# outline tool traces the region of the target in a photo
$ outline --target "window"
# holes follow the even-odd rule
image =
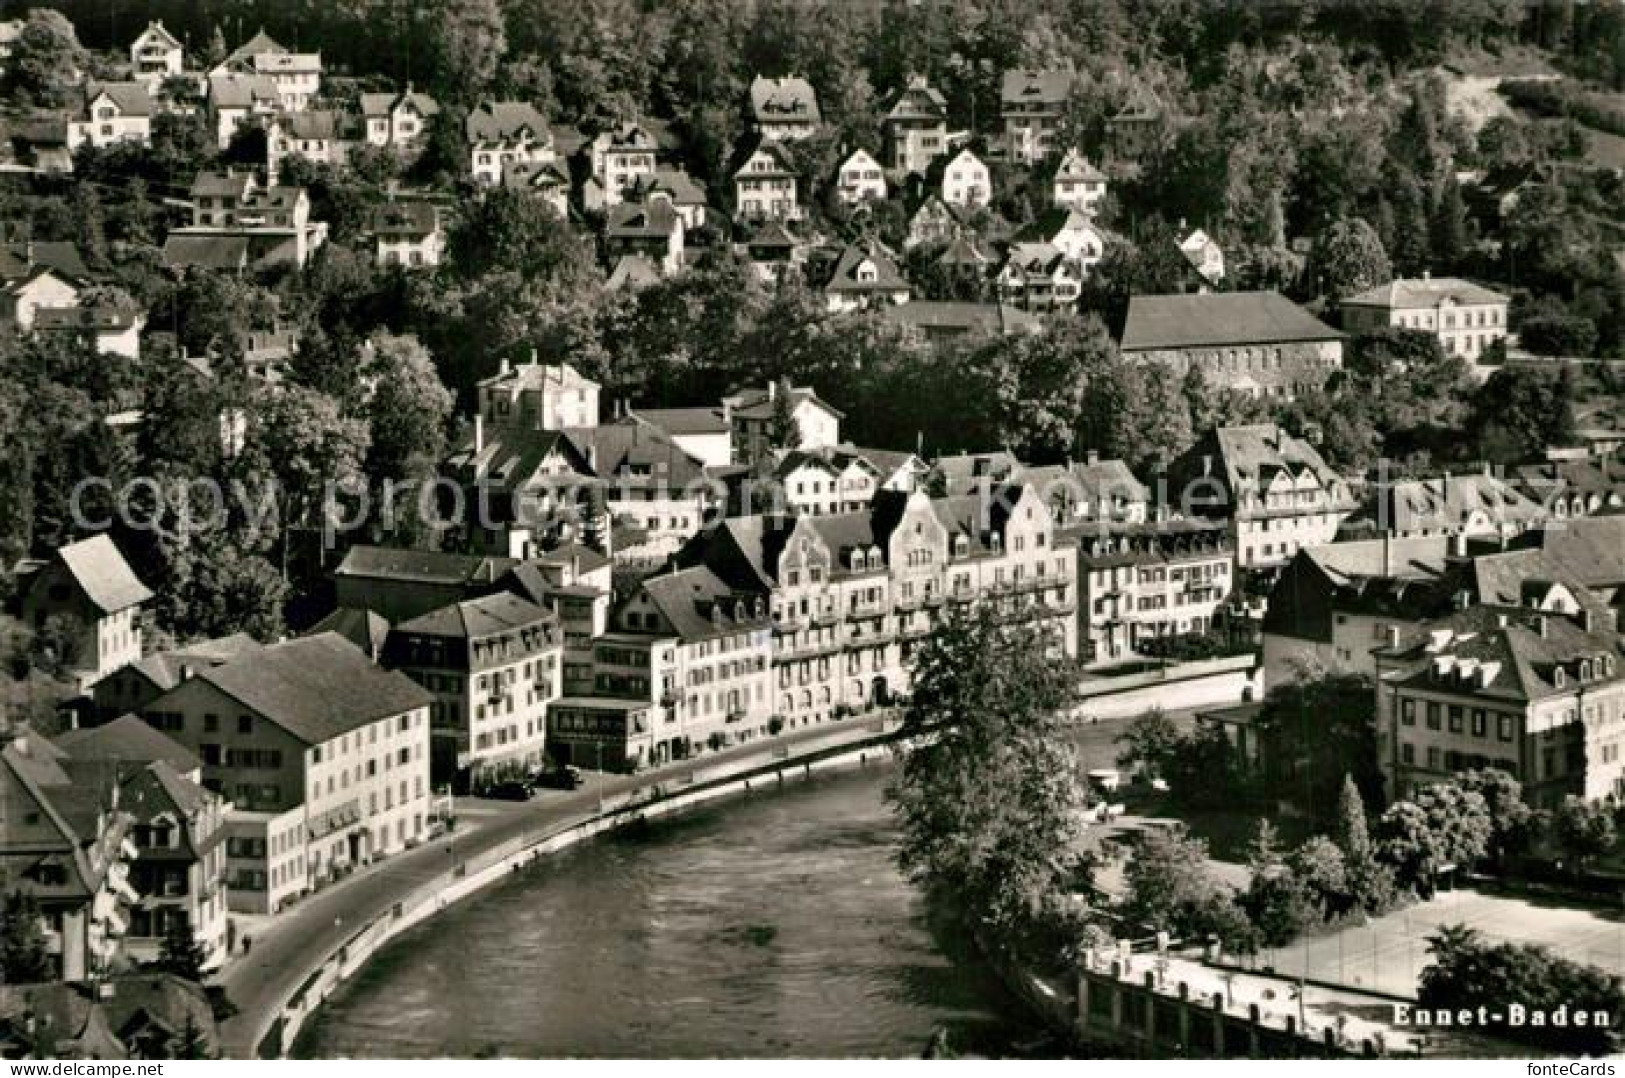
[[[1415,725],[1415,718],[1416,702],[1411,699],[1404,699],[1401,705],[1401,720],[1403,725]]]
[[[1463,707],[1456,705],[1451,705],[1448,709],[1448,727],[1450,732],[1455,733],[1461,733],[1463,729]]]
[[[253,727],[253,720],[251,715],[238,715],[237,728],[239,734],[248,734],[252,733]]]
[[[1439,730],[1441,727],[1441,705],[1435,702],[1428,702],[1426,705],[1426,724],[1428,729],[1433,730]]]
[[[1485,737],[1487,730],[1487,714],[1484,709],[1474,709],[1472,713],[1472,721],[1471,732],[1474,737]]]
[[[1514,740],[1513,727],[1513,716],[1506,714],[1502,714],[1498,716],[1498,736],[1501,741],[1510,742]]]
[[[1406,742],[1401,744],[1401,758],[1403,763],[1407,765],[1414,765],[1415,761],[1415,748],[1413,744]]]

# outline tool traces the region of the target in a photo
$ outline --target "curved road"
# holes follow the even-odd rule
[[[214,979],[240,1012],[221,1024],[222,1053],[229,1058],[255,1058],[258,1046],[282,1006],[313,971],[366,924],[452,868],[526,835],[541,836],[597,815],[600,798],[642,792],[677,777],[759,758],[762,765],[783,766],[785,759],[770,759],[770,754],[817,741],[809,752],[877,735],[876,716],[867,715],[832,726],[821,726],[633,775],[592,775],[576,792],[544,791],[530,803],[480,802],[494,808],[476,828],[461,827],[452,834],[360,869],[342,881],[306,897],[253,932],[250,953],[236,955]]]

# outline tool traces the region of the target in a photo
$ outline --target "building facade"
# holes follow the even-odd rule
[[[1139,295],[1131,297],[1119,351],[1127,361],[1162,364],[1177,380],[1198,369],[1209,384],[1264,398],[1292,398],[1301,392],[1322,387],[1329,376],[1342,365],[1345,334],[1328,326],[1274,291],[1205,294]]]
[[[1223,526],[1177,522],[1160,524],[1113,525],[1104,529],[1085,527],[1077,534],[1078,611],[1080,655],[1087,661],[1109,661],[1131,656],[1149,641],[1204,633],[1213,627],[1217,611],[1229,597],[1234,581],[1234,552]]]
[[[1416,330],[1436,336],[1446,354],[1475,361],[1507,334],[1510,297],[1459,278],[1447,277],[1434,279],[1427,273],[1420,279],[1400,279],[1340,301],[1344,327],[1352,333],[1394,328]]]

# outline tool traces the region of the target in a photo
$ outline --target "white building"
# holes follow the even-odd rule
[[[73,150],[87,143],[99,149],[125,142],[132,142],[142,146],[150,145],[153,103],[143,82],[111,82],[87,87],[83,112],[68,123],[68,147]]]
[[[181,75],[184,67],[184,56],[182,44],[164,26],[161,20],[149,22],[147,28],[131,43],[130,52],[133,78],[154,86],[167,78]]]
[[[1392,328],[1409,329],[1435,334],[1446,353],[1476,361],[1493,343],[1506,338],[1509,297],[1459,278],[1432,278],[1427,273],[1420,279],[1397,279],[1379,287],[1341,301],[1345,329],[1353,333]]]
[[[360,98],[365,142],[370,145],[404,151],[417,147],[427,135],[429,123],[440,111],[437,103],[429,95],[415,91],[410,82],[404,91],[397,93],[363,93]]]
[[[867,200],[882,201],[886,199],[888,190],[884,172],[878,160],[866,150],[860,148],[848,155],[838,168],[837,179],[837,192],[842,201],[849,204],[859,204]]]
[[[950,158],[943,167],[940,190],[940,196],[947,205],[968,208],[984,206],[991,200],[991,173],[983,161],[967,148]]]
[[[484,102],[470,112],[464,123],[465,139],[469,149],[471,174],[478,183],[493,185],[501,183],[506,168],[519,163],[545,164],[553,161],[556,156],[551,132],[544,117],[529,102]]]
[[[1052,206],[1077,210],[1090,215],[1098,213],[1100,204],[1107,192],[1107,176],[1086,159],[1080,150],[1074,148],[1068,150],[1062,159],[1052,182]]]

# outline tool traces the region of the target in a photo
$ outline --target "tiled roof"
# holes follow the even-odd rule
[[[153,594],[137,577],[113,541],[107,535],[98,535],[59,548],[54,555],[64,566],[90,601],[105,613],[114,613],[150,599]]]
[[[95,307],[37,307],[35,313],[35,329],[45,331],[68,331],[121,332],[139,324],[142,320],[142,312],[136,308],[99,306]]]
[[[872,241],[867,246],[849,245],[843,252],[826,287],[826,291],[841,293],[893,292],[909,290],[909,283],[898,270],[896,264],[885,250]],[[872,265],[876,272],[874,280],[862,280],[856,275],[865,264]]]
[[[554,620],[551,612],[533,602],[509,592],[496,592],[489,595],[447,605],[395,626],[393,632],[469,640],[539,625],[551,628]]]
[[[1064,103],[1070,93],[1074,78],[1073,72],[1061,70],[1016,69],[1004,71],[1001,82],[1001,103],[1007,107],[1036,103],[1054,106]]]
[[[517,563],[517,559],[491,555],[475,555],[360,545],[351,548],[333,575],[461,585],[468,583],[494,583],[499,576]]]
[[[1341,300],[1343,306],[1374,306],[1389,309],[1433,309],[1449,301],[1458,304],[1508,304],[1510,297],[1460,278],[1441,277],[1417,279],[1399,279]]]
[[[623,420],[616,423],[584,428],[571,428],[564,432],[581,456],[591,462],[591,474],[622,487],[650,487],[654,489],[681,489],[705,480],[703,465],[659,430],[640,422]]]
[[[621,239],[654,238],[667,238],[680,228],[678,216],[674,207],[666,201],[657,198],[645,203],[623,202],[611,207],[606,217],[605,231],[606,237]]]
[[[55,743],[71,757],[77,760],[123,762],[134,764],[163,761],[184,774],[201,768],[201,760],[190,750],[134,715],[124,715],[104,725],[67,731],[55,739]]]
[[[254,57],[263,54],[278,54],[287,53],[287,49],[268,35],[261,27],[253,37],[229,54],[226,60],[228,64],[250,60]]]
[[[539,140],[545,141],[550,137],[547,121],[535,107],[527,102],[484,102],[471,111],[464,122],[465,136],[469,142],[505,141],[527,129]]]
[[[409,85],[406,90],[396,93],[364,93],[360,95],[360,106],[362,115],[367,118],[382,118],[388,116],[399,107],[409,104],[422,116],[431,117],[439,113],[439,105],[429,94],[414,91]]]
[[[1061,160],[1056,172],[1055,179],[1064,179],[1076,182],[1104,182],[1108,177],[1091,163],[1080,150],[1074,147],[1068,150]]]
[[[89,277],[89,272],[75,243],[71,241],[36,241],[32,243],[14,243],[0,244],[0,279],[11,280],[28,276],[35,268],[44,267],[71,281],[83,281]]]
[[[1604,627],[1588,629],[1569,616],[1479,606],[1423,625],[1397,656],[1419,661],[1411,673],[1398,679],[1397,684],[1421,687],[1439,686],[1443,674],[1447,688],[1526,703],[1625,679],[1620,635]],[[1609,655],[1613,661],[1611,674],[1596,670],[1593,680],[1581,683],[1577,675],[1578,663]]]
[[[503,183],[505,187],[519,189],[559,187],[569,188],[570,180],[568,173],[558,162],[514,161],[504,166]]]
[[[134,81],[109,82],[92,85],[85,94],[87,108],[100,96],[104,94],[109,97],[123,116],[132,117],[151,116],[154,110],[152,101],[145,83]]]
[[[280,102],[280,95],[275,81],[270,75],[226,73],[209,76],[209,97],[215,108],[240,109],[251,109],[257,101],[273,105]]]
[[[683,640],[699,640],[725,633],[735,633],[747,628],[761,628],[770,624],[765,608],[758,606],[759,593],[740,594],[733,591],[708,568],[697,566],[647,577],[641,583],[640,588]]]
[[[226,172],[225,173],[205,170],[198,173],[194,178],[188,193],[195,199],[202,196],[241,199],[247,196],[254,186],[254,178],[250,173]]]
[[[747,388],[725,398],[725,403],[729,405],[734,416],[751,419],[765,419],[771,417],[773,405],[773,392],[767,389]],[[793,387],[790,391],[795,405],[810,400],[837,418],[844,418],[844,414],[824,400],[813,389],[806,387]]]
[[[752,116],[759,122],[805,120],[815,123],[819,122],[820,116],[816,95],[811,85],[802,77],[789,77],[770,79],[758,75],[750,84],[749,93]]]
[[[783,145],[771,139],[759,137],[744,146],[736,156],[732,174],[736,177],[767,178],[793,178],[799,175],[793,157]],[[747,171],[750,161],[759,152],[764,153],[772,159],[775,168],[764,171]]]
[[[638,289],[658,283],[662,278],[661,268],[647,255],[639,253],[628,253],[620,256],[616,261],[604,285],[605,290],[614,291],[624,288]]]
[[[942,93],[921,80],[915,80],[898,91],[884,113],[884,121],[944,121],[946,117],[946,102]]]
[[[1132,295],[1122,336],[1121,349],[1126,352],[1134,351],[1335,340],[1345,336],[1275,291],[1225,293],[1153,295]]]
[[[377,235],[387,237],[423,237],[434,233],[439,227],[439,216],[437,208],[432,203],[415,201],[390,202],[376,209],[374,214],[373,229]]]
[[[879,318],[894,324],[917,327],[923,330],[943,330],[992,335],[1020,331],[1036,332],[1044,325],[1041,319],[1030,313],[1006,304],[914,300],[906,304],[888,306],[877,312]]]
[[[281,642],[245,657],[195,675],[308,744],[320,744],[356,728],[407,711],[425,707],[431,702],[428,694],[405,676],[376,667],[355,645],[333,632]],[[161,707],[162,698],[152,706]]]
[[[281,117],[277,122],[291,138],[307,141],[330,141],[341,137],[345,117],[337,111],[309,109]]]
[[[311,627],[305,635],[313,635],[329,632],[342,636],[375,660],[381,653],[384,642],[390,629],[390,622],[379,614],[364,607],[345,606],[337,608]]]
[[[672,435],[725,434],[731,430],[719,407],[696,407],[694,408],[636,409],[630,414],[632,418],[641,420]]]
[[[181,44],[163,24],[161,20],[154,20],[149,22],[146,28],[136,39],[137,43],[150,39],[168,48],[180,48]]]
[[[684,169],[658,168],[653,174],[641,175],[634,181],[633,190],[641,198],[651,191],[661,191],[669,195],[673,204],[680,206],[707,205],[707,196],[704,186],[690,176]]]
[[[1477,514],[1483,514],[1488,524],[1521,526],[1543,518],[1545,513],[1542,507],[1497,478],[1480,473],[1391,482],[1378,485],[1370,494],[1364,504],[1347,519],[1344,526],[1354,533],[1365,527],[1404,533],[1456,528],[1468,523]]]

